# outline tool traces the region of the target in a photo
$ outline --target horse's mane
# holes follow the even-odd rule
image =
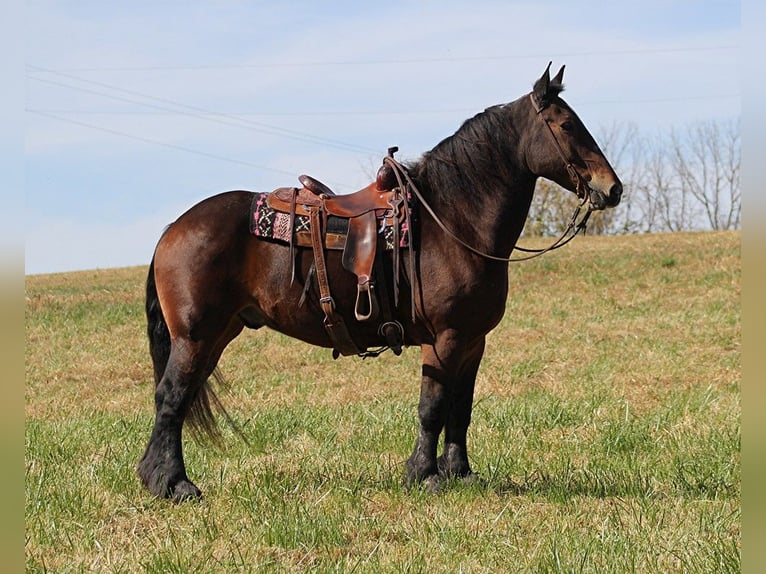
[[[466,120],[454,134],[444,139],[417,161],[408,166],[423,192],[433,197],[435,193],[442,204],[453,205],[461,195],[465,201],[465,193],[496,188],[500,185],[507,185],[518,172],[516,148],[518,133],[514,120],[516,101],[512,103],[493,106]]]

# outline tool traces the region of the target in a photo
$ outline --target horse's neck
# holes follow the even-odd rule
[[[425,194],[435,213],[447,227],[467,243],[486,253],[500,257],[508,257],[523,228],[529,210],[536,179],[527,167],[524,153],[525,135],[530,129],[528,114],[524,113],[526,98],[507,105],[491,108],[469,120],[452,136],[444,140],[422,158],[417,170],[425,189]]]
[[[535,184],[535,177],[521,170],[512,174],[508,171],[506,179],[499,179],[480,188],[449,188],[449,195],[441,193],[442,189],[428,185],[426,198],[435,214],[446,228],[461,240],[482,252],[499,257],[509,256],[522,230],[528,214]],[[456,242],[445,233],[429,214],[421,209],[424,226],[424,235],[432,236],[436,249]],[[461,246],[461,251],[454,255],[470,257],[469,251]]]
[[[501,204],[482,204],[472,200],[470,195],[466,194],[466,199],[459,208],[441,209],[438,205],[433,209],[437,213],[445,213],[441,223],[458,238],[478,251],[491,256],[503,258],[509,257],[523,229],[529,211],[532,195],[532,189],[528,192],[516,189],[512,199]],[[439,248],[452,244],[458,245],[457,241],[450,237],[426,213],[423,217],[428,218],[424,234],[430,234],[435,239],[434,244]],[[460,246],[459,252],[454,255],[460,258],[473,256],[468,248]]]

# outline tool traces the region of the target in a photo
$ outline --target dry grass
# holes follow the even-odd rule
[[[220,364],[231,385],[223,399],[251,442],[247,447],[230,433],[225,450],[189,443],[186,451],[190,472],[208,496],[203,503],[175,506],[151,498],[138,484],[133,469],[147,439],[151,421],[151,370],[144,330],[143,299],[144,267],[26,278],[26,554],[28,571],[184,572],[189,571],[433,571],[730,572],[739,570],[740,264],[738,232],[578,238],[569,248],[509,269],[512,287],[504,321],[491,335],[478,381],[474,421],[469,435],[473,464],[488,486],[454,484],[436,496],[401,488],[402,465],[415,439],[419,350],[373,360],[331,359],[329,353],[263,330],[244,334],[228,348]]]

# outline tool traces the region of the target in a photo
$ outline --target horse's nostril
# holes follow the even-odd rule
[[[613,185],[610,189],[609,193],[610,197],[617,199],[621,197],[623,191],[623,187],[621,183],[618,182]]]

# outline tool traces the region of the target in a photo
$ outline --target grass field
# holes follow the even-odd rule
[[[223,426],[224,447],[185,441],[189,475],[206,493],[203,502],[177,505],[153,498],[140,486],[134,470],[152,427],[152,388],[142,297],[145,267],[26,277],[26,474],[25,551],[27,572],[295,572],[738,572],[740,568],[740,233],[703,233],[614,237],[583,237],[564,250],[509,268],[512,286],[504,322],[491,334],[479,377],[469,447],[473,467],[487,484],[452,483],[436,494],[403,488],[404,463],[417,437],[418,349],[366,361],[348,358],[333,361],[328,350],[313,348],[266,330],[245,333],[229,347],[220,364],[231,386],[222,397],[250,444]]]

